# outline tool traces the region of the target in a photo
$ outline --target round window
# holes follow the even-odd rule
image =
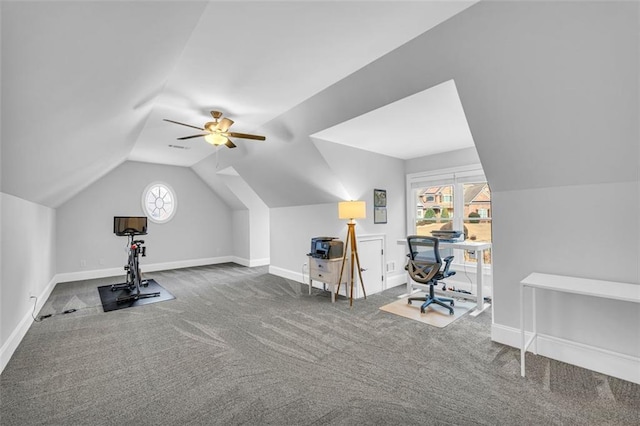
[[[155,182],[149,185],[143,193],[142,202],[142,207],[151,221],[158,223],[163,223],[169,221],[175,213],[177,206],[177,200],[174,192],[167,184]]]

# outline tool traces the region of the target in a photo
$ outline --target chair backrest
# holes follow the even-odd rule
[[[418,235],[411,235],[406,238],[410,252],[409,256],[411,260],[420,261],[425,261],[442,264],[441,256],[439,250],[439,243],[438,238]]]
[[[413,280],[422,283],[430,283],[436,276],[440,270],[442,262],[438,248],[439,243],[437,238],[425,236],[413,235],[407,237],[409,249],[409,261],[407,266],[407,270]]]

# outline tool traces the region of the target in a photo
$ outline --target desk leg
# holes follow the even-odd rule
[[[477,268],[476,270],[477,288],[476,292],[477,296],[477,302],[476,309],[469,314],[474,317],[481,313],[491,305],[489,303],[485,304],[483,294],[483,284],[484,254],[484,250],[476,250],[476,258]]]
[[[311,295],[311,291],[312,285],[313,280],[310,277],[309,280],[309,292],[308,290],[309,295]]]
[[[525,354],[526,350],[525,345],[525,332],[524,328],[525,326],[524,303],[524,285],[520,284],[520,321],[521,343],[521,352],[520,356],[521,360],[521,376],[525,378]]]
[[[536,288],[532,287],[532,322],[532,326],[533,336],[537,336],[537,329],[536,306]],[[537,337],[533,337],[533,352],[536,356],[537,354]]]
[[[336,291],[336,286],[334,282],[330,283],[331,299],[331,303],[335,303]]]

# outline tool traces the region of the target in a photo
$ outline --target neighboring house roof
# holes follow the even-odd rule
[[[482,192],[486,185],[486,183],[481,183],[477,184],[473,184],[467,187],[465,191],[464,197],[464,201],[465,205],[470,204],[475,201],[490,201],[490,199],[478,200],[476,199]]]

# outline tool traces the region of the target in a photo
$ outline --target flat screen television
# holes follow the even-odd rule
[[[143,235],[147,234],[147,217],[132,217],[116,216],[114,219],[113,233],[119,236],[138,235]]]

